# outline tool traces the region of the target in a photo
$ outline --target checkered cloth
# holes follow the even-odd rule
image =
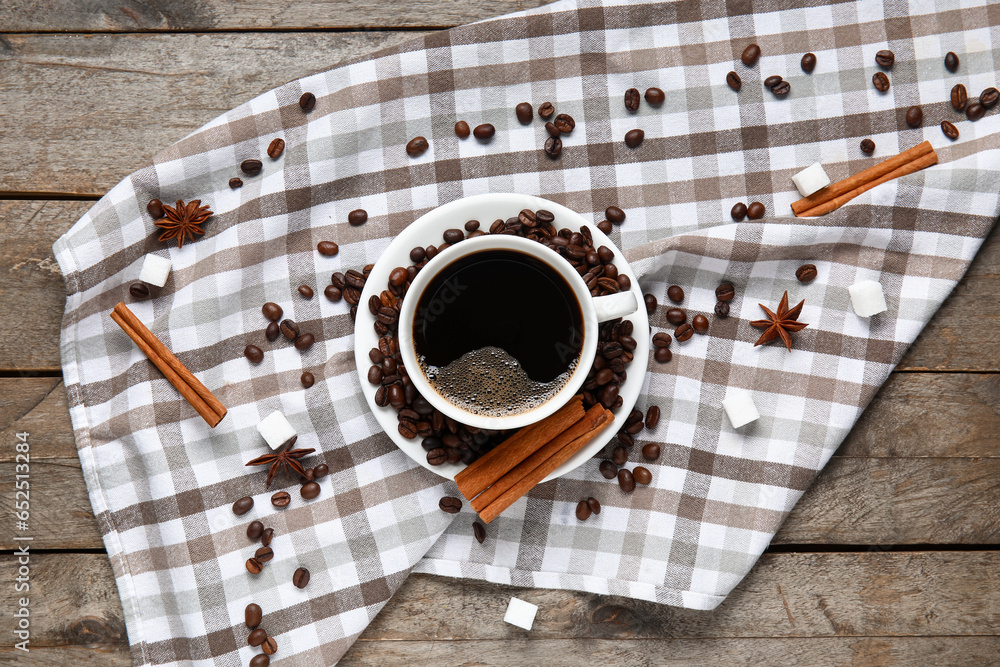
[[[61,343],[65,378],[80,459],[117,581],[136,664],[247,664],[252,655],[242,617],[246,603],[259,602],[283,666],[336,663],[412,570],[524,586],[584,590],[712,610],[745,575],[911,343],[963,275],[1000,208],[1000,113],[972,123],[949,107],[949,89],[963,82],[972,94],[994,84],[1000,6],[927,2],[847,3],[787,9],[777,2],[664,4],[565,2],[435,34],[279,87],[229,112],[164,151],[113,189],[54,246],[69,291]],[[346,304],[297,297],[295,285],[327,285],[331,273],[375,262],[398,231],[432,208],[467,195],[499,190],[535,194],[563,203],[598,222],[608,204],[621,205],[629,217],[613,234],[649,291],[665,305],[667,285],[684,286],[688,313],[712,313],[720,280],[737,286],[729,319],[713,319],[709,334],[675,346],[672,363],[649,363],[639,407],[660,405],[663,421],[639,440],[660,442],[664,455],[652,465],[653,483],[628,495],[598,473],[597,458],[557,481],[541,485],[488,527],[485,544],[473,540],[471,509],[452,517],[437,507],[456,487],[411,462],[378,427],[366,404],[353,359],[352,325]],[[133,310],[229,408],[229,416],[212,431],[108,317],[149,252],[173,259],[168,285]],[[941,164],[874,189],[831,215],[815,219],[791,218],[792,174],[817,161],[837,180],[925,139],[935,144]],[[319,499],[275,510],[263,485],[265,473],[243,463],[268,451],[254,426],[275,408],[286,414],[299,433],[298,446],[313,447],[332,470]],[[204,237],[179,249],[160,243],[144,204],[151,200],[201,199],[215,210]],[[512,108],[524,100],[551,103],[577,120],[559,160],[542,154],[543,124],[519,125]],[[797,334],[791,354],[777,343],[754,349],[761,303],[774,307],[786,289],[809,327]],[[260,306],[274,300],[320,342],[307,352],[264,344]],[[243,569],[254,550],[244,531],[253,518],[275,528],[274,558],[256,578]],[[847,287],[866,278],[882,283],[889,311],[866,320],[853,314]],[[751,391],[762,418],[733,430],[720,405],[734,387]],[[662,87],[667,102],[629,114],[622,93],[632,88]],[[897,54],[887,95],[874,91],[874,53],[885,47]],[[451,127],[458,119],[497,126],[492,143],[457,139]],[[763,201],[768,217],[734,224],[728,212],[736,201]],[[247,158],[263,158],[264,174],[231,191],[227,182]],[[583,524],[574,519],[575,504],[589,495],[600,499],[604,511]],[[771,73],[789,80],[792,94],[778,100],[760,84]],[[430,138],[431,150],[413,160],[403,146],[417,134]],[[753,69],[740,64],[738,55],[753,40],[764,54]],[[241,351],[251,341],[267,350],[262,365],[249,365]],[[802,286],[793,274],[803,262],[818,266],[818,280]],[[257,499],[252,514],[235,517],[230,504],[245,494]],[[924,127],[906,128],[904,110],[920,103]],[[291,574],[302,565],[313,573],[307,589],[293,588]],[[314,251],[319,240],[338,241],[341,254],[331,259]],[[622,142],[632,127],[645,130],[645,143],[633,151]],[[937,127],[943,118],[955,122],[962,136],[952,144]],[[351,228],[346,213],[360,207],[370,212],[368,224]],[[316,93],[316,109],[305,115],[296,103],[304,90]],[[816,72],[804,75],[798,61],[806,50],[817,54]],[[288,143],[279,161],[263,155],[277,135]],[[942,56],[951,49],[962,57],[957,74],[945,70]],[[724,84],[731,69],[745,81],[738,95]],[[653,331],[669,331],[662,304],[652,319]],[[303,369],[314,373],[318,383],[306,391],[298,380]],[[879,147],[869,159],[857,147],[867,136]]]

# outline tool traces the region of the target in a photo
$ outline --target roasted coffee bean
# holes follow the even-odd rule
[[[446,513],[453,514],[460,512],[463,504],[461,499],[451,496],[444,496],[439,501],[439,508]]]
[[[473,523],[473,530],[475,538],[479,543],[484,543],[486,536],[486,530],[484,525],[477,521]]]
[[[890,50],[879,50],[875,56],[875,61],[880,67],[887,68],[892,68],[894,61],[894,53]]]
[[[873,76],[872,81],[875,88],[880,92],[885,92],[889,90],[890,86],[890,81],[886,74],[882,72],[876,72]]]
[[[626,447],[619,445],[614,448],[612,452],[612,461],[618,466],[622,466],[627,462],[628,454]]]
[[[265,563],[273,559],[273,550],[268,546],[262,546],[256,550],[254,558],[261,563]]]
[[[782,82],[782,77],[777,75],[773,75],[766,78],[763,83],[765,87],[770,89]]]
[[[694,332],[693,326],[689,323],[683,323],[675,331],[674,337],[680,342],[684,342],[690,339]]]
[[[950,96],[952,107],[957,111],[963,111],[966,107],[968,101],[968,97],[966,88],[963,84],[959,83],[952,88]]]
[[[266,546],[270,545],[273,538],[274,532],[273,528],[265,528],[261,537],[261,541],[262,545]]]
[[[955,125],[948,121],[942,121],[941,128],[946,137],[951,140],[956,140],[959,136],[959,131]]]
[[[761,49],[757,44],[751,43],[744,50],[741,56],[741,62],[748,67],[753,67],[757,62],[761,54]]]
[[[309,112],[315,107],[316,99],[315,95],[310,92],[305,92],[300,96],[299,103],[300,108],[305,112]]]
[[[257,560],[253,558],[249,558],[246,562],[245,566],[247,571],[251,574],[255,575],[260,574],[263,568],[262,564]]]
[[[905,122],[911,127],[917,127],[922,123],[923,117],[923,113],[921,107],[915,104],[908,109],[905,115]]]
[[[461,139],[465,139],[469,137],[471,133],[470,125],[464,120],[460,120],[454,124],[454,131],[456,135]]]
[[[588,497],[586,501],[587,505],[594,515],[599,515],[601,511],[601,504],[596,498],[592,497]]]
[[[471,233],[479,229],[481,223],[477,220],[470,220],[465,223],[464,228],[467,232]]]
[[[656,443],[648,443],[642,447],[642,454],[645,459],[651,461],[656,461],[660,456],[661,452],[660,445]]]
[[[635,482],[642,485],[648,485],[652,480],[652,474],[648,469],[642,466],[637,466],[631,471]]]
[[[392,357],[386,357],[380,362],[384,375],[392,375],[397,373],[398,369],[397,361]],[[413,413],[415,419],[417,413]]]
[[[426,459],[429,464],[435,466],[444,464],[447,460],[447,451],[443,448],[436,448],[427,452]]]
[[[372,365],[369,369],[367,375],[368,382],[374,385],[381,384],[384,374],[380,365]]]
[[[238,516],[242,516],[251,510],[254,504],[253,498],[248,496],[239,499],[233,504],[232,509],[233,513]]]
[[[237,177],[234,177],[229,180],[229,187],[232,189],[238,189],[243,186],[243,180]]]
[[[643,413],[638,408],[633,408],[630,412],[628,416],[625,421],[625,426],[630,426],[638,422],[642,421],[643,417]]]
[[[817,276],[817,269],[815,265],[811,264],[806,264],[801,266],[796,270],[795,275],[797,280],[802,283],[808,283],[813,281]]]
[[[643,295],[644,304],[648,315],[652,315],[655,311],[658,305],[657,300],[655,296],[647,293]]]
[[[255,603],[249,603],[245,609],[245,624],[248,629],[254,629],[259,625],[262,619],[262,610],[260,606]]]
[[[304,483],[310,482],[314,482],[314,473],[312,469],[306,468],[304,470],[304,475],[300,475],[301,479],[304,480]]]
[[[310,371],[306,371],[301,374],[300,379],[301,383],[304,388],[308,388],[312,387],[315,381],[314,375]]]
[[[603,459],[599,465],[599,471],[605,479],[614,479],[617,474],[617,466],[611,461]]]
[[[450,245],[454,245],[462,241],[465,237],[464,232],[460,229],[453,228],[447,230],[443,233],[443,237],[446,243]]]
[[[329,241],[322,241],[317,244],[317,249],[319,253],[325,256],[336,256],[339,252],[339,247],[337,243]]]
[[[259,646],[266,640],[267,636],[266,632],[262,629],[256,629],[249,633],[248,640],[248,644],[255,647]]]
[[[706,316],[702,314],[697,314],[692,321],[692,327],[694,331],[700,334],[706,333],[709,328],[709,322]]]
[[[659,348],[665,348],[670,346],[672,339],[670,335],[664,332],[659,332],[653,335],[652,340],[654,347]]]
[[[154,220],[158,220],[166,215],[162,203],[159,199],[153,198],[146,204],[147,211]]]
[[[269,656],[275,654],[277,650],[277,643],[274,638],[269,636],[264,641],[261,645],[261,648],[265,655]]]
[[[558,114],[553,122],[557,129],[564,134],[570,134],[575,127],[575,120],[569,114]]]
[[[659,363],[668,363],[672,358],[672,352],[668,348],[664,347],[655,348],[654,355],[654,359]]]
[[[720,318],[724,318],[728,317],[730,311],[730,307],[729,303],[720,301],[715,304],[714,310],[715,314]]]
[[[755,220],[764,217],[766,210],[765,206],[759,202],[753,202],[748,206],[747,213],[747,217],[752,220]]]
[[[262,362],[263,358],[263,353],[261,349],[251,344],[246,346],[244,351],[244,355],[252,364],[258,364]]]
[[[560,137],[561,133],[560,131],[553,122],[545,122],[544,128],[549,135],[553,137]]]
[[[715,293],[717,300],[727,302],[733,299],[735,295],[735,287],[730,283],[726,282],[721,284],[716,288]]]
[[[638,110],[640,105],[640,92],[635,88],[628,88],[624,95],[624,102],[625,108],[629,111],[634,112]]]
[[[600,403],[606,408],[611,409],[619,395],[619,385],[615,384],[607,384],[601,391],[599,399]]]
[[[681,303],[685,297],[684,291],[679,285],[673,285],[668,288],[667,293],[668,298],[675,303]]]
[[[787,81],[781,81],[769,90],[776,96],[781,97],[787,95],[790,91],[790,83]]]
[[[589,506],[586,500],[582,500],[578,502],[575,513],[576,517],[579,521],[585,521],[592,515],[592,511]]]
[[[616,435],[618,441],[627,447],[632,447],[634,444],[634,439],[632,435],[624,431],[619,431]]]
[[[262,654],[258,654],[251,658],[249,663],[249,667],[269,667],[270,663],[270,659],[268,655]]]
[[[491,124],[480,124],[473,129],[473,136],[480,141],[489,141],[495,134],[495,127]]]
[[[129,291],[130,296],[135,299],[144,299],[150,297],[150,291],[147,285],[141,282],[130,284]]]
[[[617,474],[619,485],[622,491],[626,493],[630,493],[634,491],[635,487],[635,480],[632,473],[628,470],[623,468],[624,469],[619,470]]]
[[[280,491],[272,495],[271,500],[272,505],[277,508],[284,508],[288,506],[291,501],[291,495],[284,491]]]
[[[619,338],[619,341],[622,345],[627,351],[633,351],[637,348],[638,344],[636,340],[631,336],[626,334],[622,334]]]
[[[300,285],[297,290],[304,298],[309,299],[313,298],[314,292],[312,288],[307,285]]]
[[[633,129],[625,133],[624,142],[628,148],[636,148],[641,145],[644,139],[644,131],[641,129]]]
[[[646,428],[652,429],[656,427],[660,420],[661,413],[659,407],[655,405],[651,405],[647,410],[645,418],[645,424]]]
[[[622,209],[616,206],[609,206],[605,211],[605,215],[608,220],[614,224],[620,224],[624,222],[626,218],[626,214]]]
[[[731,208],[731,216],[733,220],[738,222],[743,220],[747,213],[747,207],[743,202],[738,202]]]
[[[667,321],[671,324],[676,325],[683,324],[686,320],[686,312],[682,309],[676,308],[672,308],[667,311],[666,316]]]
[[[264,529],[262,522],[255,520],[248,525],[247,530],[247,535],[250,540],[255,541],[260,538],[263,533]]]
[[[254,176],[260,173],[263,165],[261,161],[256,159],[248,159],[243,161],[240,165],[241,170],[246,174],[250,176]]]
[[[544,152],[549,156],[553,158],[557,157],[561,154],[562,146],[561,138],[556,137],[548,137],[544,143]]]
[[[612,232],[613,228],[612,224],[607,220],[602,220],[597,224],[597,228],[602,232],[606,234],[610,234]]]
[[[315,481],[321,479],[329,474],[329,468],[326,463],[321,463],[313,468],[314,477]]]
[[[406,268],[402,267],[396,267],[391,271],[388,279],[390,284],[396,286],[401,286],[405,284],[408,279],[408,273]],[[445,232],[446,236],[449,232]],[[453,229],[448,231],[454,231]]]
[[[368,214],[366,210],[362,209],[356,209],[348,213],[348,222],[350,226],[356,227],[364,224],[368,219]]]
[[[338,302],[342,299],[343,295],[342,290],[333,285],[328,285],[324,290],[324,294],[329,301],[334,302]]]
[[[276,138],[268,145],[267,152],[268,156],[274,159],[279,158],[283,152],[285,147],[285,141],[280,138]]]
[[[267,302],[262,307],[262,314],[269,320],[276,322],[280,320],[283,314],[282,308],[278,305],[272,302]]]
[[[949,51],[946,55],[944,59],[944,64],[947,70],[952,73],[956,72],[959,67],[960,63],[959,57],[953,52]]]
[[[515,108],[515,114],[519,122],[524,125],[530,124],[533,119],[533,108],[531,104],[527,102],[521,102]]]
[[[417,437],[417,428],[415,423],[404,419],[397,424],[397,430],[400,435],[407,439],[413,439]]]
[[[299,334],[299,327],[295,322],[289,319],[285,319],[280,323],[279,327],[281,334],[285,336],[287,339],[295,341]]]
[[[309,483],[303,485],[300,490],[301,497],[307,500],[315,499],[320,493],[321,489],[319,484],[314,481],[310,481]]]
[[[406,145],[406,152],[411,157],[417,157],[421,155],[429,148],[429,144],[426,138],[422,136],[417,136],[409,141]]]
[[[801,69],[808,74],[812,73],[817,63],[817,57],[812,53],[810,52],[803,55],[801,59]]]
[[[986,108],[979,102],[973,102],[968,105],[965,110],[968,120],[975,122],[982,118],[986,111]]]
[[[614,374],[610,368],[603,368],[595,374],[594,381],[597,386],[604,386],[613,380]]]
[[[665,100],[665,95],[663,90],[657,87],[650,87],[645,91],[644,98],[651,106],[660,106]]]
[[[630,435],[636,435],[643,430],[644,426],[643,422],[641,420],[629,425],[625,428],[625,432]]]
[[[315,338],[313,334],[309,333],[305,333],[297,337],[294,342],[294,347],[300,351],[307,351],[315,342]]]
[[[979,101],[981,105],[988,109],[992,108],[1000,99],[1000,92],[996,87],[991,87],[986,89],[980,94]]]
[[[863,153],[870,155],[875,151],[876,146],[874,141],[869,138],[863,139],[860,144],[860,148]]]
[[[554,112],[554,106],[549,102],[543,102],[538,109],[538,113],[541,118],[546,119],[552,116]]]
[[[730,71],[727,75],[726,80],[727,84],[733,91],[738,92],[741,90],[742,84],[741,78],[739,76],[735,71]]]

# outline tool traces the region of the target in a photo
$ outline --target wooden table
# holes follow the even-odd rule
[[[698,664],[1000,664],[1000,335],[1000,242],[993,233],[968,274],[901,363],[819,479],[804,497],[750,575],[715,613],[695,612],[624,599],[564,591],[528,590],[426,576],[412,576],[342,661],[342,665],[448,664],[646,665],[673,661]],[[139,2],[7,0],[0,5],[0,308],[0,495],[3,509],[0,580],[0,661],[26,665],[130,665],[120,601],[80,471],[61,380],[58,340],[65,289],[50,246],[105,192],[152,155],[221,113],[283,82],[333,66],[337,61],[447,27],[540,4],[542,0],[417,0],[401,4],[371,0]],[[17,432],[28,432],[31,445],[31,652],[14,652],[11,615],[15,608],[14,446]],[[528,635],[500,621],[512,593],[542,606],[533,631]]]

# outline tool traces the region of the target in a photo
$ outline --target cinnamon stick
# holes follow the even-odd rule
[[[570,458],[591,440],[606,424],[614,419],[613,414],[598,404],[590,408],[581,420],[531,455],[473,501],[472,505],[484,522],[489,523],[508,507],[538,484],[548,475]]]
[[[201,416],[213,428],[226,416],[227,410],[218,400],[176,357],[123,303],[118,303],[111,314],[111,319],[117,323]]]
[[[805,217],[805,212],[852,191],[928,154],[932,153],[933,149],[929,141],[925,141],[916,146],[845,179],[832,184],[809,196],[792,203],[791,208],[796,216]]]
[[[932,151],[911,162],[904,164],[893,171],[837,197],[798,214],[799,217],[814,217],[826,214],[842,206],[852,199],[882,183],[916,172],[937,163],[938,159],[936,152]]]
[[[478,459],[456,475],[455,481],[460,491],[466,499],[472,499],[545,444],[580,420],[584,415],[581,395],[576,395],[567,404],[545,419],[523,428]]]

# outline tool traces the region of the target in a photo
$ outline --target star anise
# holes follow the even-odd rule
[[[165,204],[163,206],[165,217],[153,223],[166,231],[157,239],[162,242],[176,237],[179,249],[189,237],[193,240],[196,235],[202,235],[206,232],[200,227],[213,213],[208,206],[201,206],[201,200],[191,200],[186,206],[182,200],[177,200],[176,208]]]
[[[278,472],[283,471],[288,474],[289,469],[302,476],[306,477],[306,471],[297,460],[315,451],[313,448],[291,449],[295,442],[294,438],[276,452],[259,457],[248,462],[247,466],[270,465],[265,488],[269,488],[271,483]]]
[[[759,303],[769,319],[752,321],[750,324],[755,327],[766,329],[754,346],[762,345],[780,337],[787,349],[791,352],[792,344],[790,333],[799,331],[809,325],[796,320],[799,315],[804,304],[804,300],[789,311],[788,304],[788,295],[787,290],[779,304],[776,314]]]

